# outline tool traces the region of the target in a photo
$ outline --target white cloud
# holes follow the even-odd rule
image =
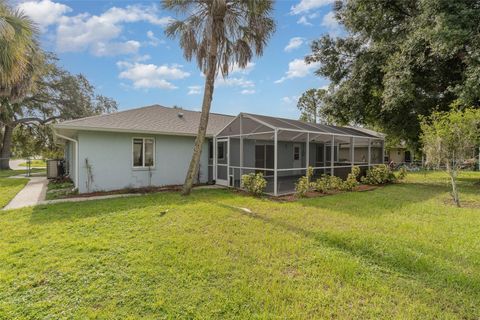
[[[253,81],[246,79],[243,77],[235,78],[237,77],[232,77],[224,78],[220,76],[216,80],[216,82],[217,86],[232,87],[248,88],[252,88],[255,87],[255,83]]]
[[[294,59],[294,60],[290,62],[288,66],[288,70],[283,77],[275,81],[275,83],[281,83],[288,79],[295,78],[300,78],[304,77],[308,75],[312,69],[316,69],[319,65],[319,63],[314,63],[308,64],[302,59]]]
[[[245,68],[241,68],[237,65],[239,64],[234,64],[230,72],[230,74],[234,74],[238,73],[243,74],[248,74],[254,69],[255,65],[256,64],[252,62],[248,62]]]
[[[312,26],[313,24],[309,22],[306,16],[301,16],[297,22],[297,24],[300,24],[306,26]]]
[[[289,52],[300,47],[304,42],[304,38],[300,37],[294,37],[290,39],[288,44],[287,45],[284,49],[284,51]]]
[[[299,96],[284,96],[286,97],[282,97],[281,100],[284,104],[290,105],[295,104],[298,102]]]
[[[340,25],[338,21],[335,16],[335,12],[331,11],[328,13],[323,17],[321,25],[329,29],[329,32],[332,34],[336,34],[338,33],[340,29]]]
[[[91,51],[94,55],[99,56],[105,56],[125,54],[132,54],[137,52],[141,45],[139,41],[130,40],[125,42],[111,42],[107,43],[103,42],[98,42],[91,46]]]
[[[50,25],[57,23],[63,15],[73,10],[68,6],[60,3],[56,3],[49,0],[44,0],[40,1],[29,1],[18,4],[18,9],[22,10],[25,14],[29,16],[36,23],[43,32]]]
[[[134,88],[146,88],[175,89],[177,87],[167,80],[176,80],[183,79],[191,75],[187,72],[183,71],[181,65],[174,64],[170,65],[162,65],[158,66],[154,64],[144,64],[136,62],[134,63],[124,61],[120,61],[116,64],[119,68],[124,69],[119,75],[119,78],[131,80],[133,83]]]
[[[193,85],[195,86],[190,86],[188,87],[189,91],[188,90],[188,95],[196,95],[201,94],[201,92],[202,86],[198,85]]]
[[[129,5],[123,8],[113,7],[98,15],[92,15],[88,13],[82,13],[72,16],[65,15],[73,10],[68,6],[48,0],[42,0],[40,1],[30,1],[21,3],[18,7],[23,10],[29,16],[44,30],[50,25],[56,25],[56,47],[59,52],[68,52],[89,51],[93,54],[99,56],[136,53],[141,45],[139,41],[122,39],[123,25],[127,23],[144,22],[159,26],[164,26],[172,19],[169,17],[159,17],[159,8],[155,5],[146,6],[140,5]]]
[[[290,13],[295,15],[305,13],[310,11],[330,4],[334,2],[334,0],[299,0],[301,1],[297,4],[291,7]]]
[[[255,93],[256,91],[252,89],[245,89],[241,91],[241,94],[244,95],[250,95]]]
[[[149,40],[148,44],[155,47],[162,43],[166,42],[165,41],[160,39],[156,37],[153,31],[149,30],[148,32],[147,30],[147,37]]]

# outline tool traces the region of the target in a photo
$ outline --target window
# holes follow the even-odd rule
[[[133,138],[133,167],[154,167],[154,162],[155,144],[153,138]]]
[[[224,158],[224,142],[219,142],[217,145],[217,150],[218,154],[217,157],[219,160],[223,160]]]
[[[300,146],[294,146],[294,157],[293,155],[294,160],[299,160],[300,158]]]
[[[213,159],[213,141],[211,140],[209,140],[208,145],[209,159]]]

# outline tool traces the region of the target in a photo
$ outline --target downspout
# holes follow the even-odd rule
[[[74,139],[60,134],[54,130],[55,135],[66,140],[68,140],[72,142],[74,142],[75,148],[76,161],[75,162],[75,179],[74,183],[76,188],[78,189],[79,187],[78,183],[79,179],[79,162],[78,145],[78,141]]]

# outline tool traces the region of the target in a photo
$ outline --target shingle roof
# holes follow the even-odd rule
[[[371,138],[373,137],[378,138],[379,134],[373,131],[350,127],[342,127],[330,125],[321,124],[317,123],[309,123],[298,120],[289,119],[255,114],[243,113],[257,119],[272,126],[276,128],[290,129],[295,130],[304,130],[313,132],[334,134],[345,135],[350,135],[362,137],[367,137]]]
[[[137,132],[159,133],[177,135],[196,135],[197,133],[201,112],[166,107],[157,105],[150,106],[107,114],[66,121],[60,123],[54,126],[59,129],[70,129],[83,130],[106,131]],[[207,129],[207,135],[212,136],[225,127],[235,117],[221,114],[210,113],[209,121]]]

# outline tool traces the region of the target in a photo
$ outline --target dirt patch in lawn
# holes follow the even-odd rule
[[[480,210],[480,203],[479,201],[465,200],[460,199],[460,207],[463,208],[473,208],[477,209],[478,207]],[[453,200],[454,199],[445,199],[444,202],[444,204],[452,206],[456,206],[456,205]]]

